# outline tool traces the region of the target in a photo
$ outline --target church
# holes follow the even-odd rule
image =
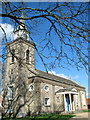
[[[26,30],[25,20],[19,21],[23,24],[17,26],[17,30],[15,31],[14,32],[14,40],[9,43],[8,42],[7,53],[6,67],[5,78],[5,83],[3,99],[3,112],[5,115],[10,114],[14,116],[15,117],[20,117],[29,116],[32,114],[46,113],[65,112],[67,113],[70,112],[80,111],[87,110],[86,94],[85,87],[79,84],[71,79],[68,79],[64,78],[38,70],[35,67],[35,44],[29,40],[29,36]],[[22,16],[23,18],[23,13]]]

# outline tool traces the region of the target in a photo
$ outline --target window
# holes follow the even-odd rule
[[[9,108],[8,113],[13,113],[13,111],[14,110],[10,109]]]
[[[76,95],[76,104],[78,107],[78,95]]]
[[[32,85],[30,85],[30,91],[33,91],[34,90],[34,86]]]
[[[9,100],[13,99],[13,87],[10,87],[9,90]]]
[[[45,90],[48,91],[49,91],[49,88],[46,84],[45,86]]]
[[[29,63],[29,50],[26,50],[26,63]]]
[[[45,106],[50,106],[50,98],[45,98]]]
[[[14,48],[12,51],[12,62],[14,62],[15,52]]]
[[[13,69],[11,69],[11,76],[13,73]]]
[[[27,34],[25,32],[23,35],[26,40],[27,38]]]
[[[82,101],[84,107],[86,105],[85,96],[83,92],[82,95]]]
[[[14,82],[14,70],[12,68],[10,71],[9,69],[8,75],[9,73],[9,77],[10,83]]]

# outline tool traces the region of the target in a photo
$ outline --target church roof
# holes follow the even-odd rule
[[[90,98],[87,98],[87,105],[90,105]]]
[[[73,86],[82,87],[80,88],[84,88],[86,87],[82,86],[76,82],[72,80],[71,80],[61,77],[48,73],[38,70],[35,70],[38,72],[38,76],[43,78],[51,80],[57,82],[70,85]]]

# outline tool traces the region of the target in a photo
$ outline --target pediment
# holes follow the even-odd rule
[[[70,91],[74,91],[76,92],[78,91],[74,88]]]

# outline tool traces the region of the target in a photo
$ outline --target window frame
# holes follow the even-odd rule
[[[13,109],[8,109],[8,113],[13,113]]]
[[[51,102],[50,103],[50,97],[45,97],[44,99],[44,105],[46,106],[50,106]],[[48,103],[49,102],[49,104],[48,104],[47,105],[45,100],[48,99],[47,102]],[[48,100],[49,100],[49,101],[48,101]]]
[[[83,106],[86,106],[85,94],[83,92],[82,94],[82,102]]]
[[[26,63],[29,63],[29,55],[30,53],[28,48],[26,51]]]
[[[34,86],[35,85],[31,84],[30,83],[29,89],[30,92],[34,91]],[[32,85],[33,87],[33,89],[30,88]]]
[[[47,91],[49,91],[49,87],[50,86],[46,85],[44,87],[45,91],[49,92]],[[48,89],[45,88],[46,87],[48,87]]]
[[[12,49],[12,54],[11,52],[12,56],[12,63],[14,63],[15,59],[15,49]]]
[[[13,86],[10,86],[9,89],[9,100],[13,100]],[[12,92],[11,93],[11,91],[12,91]],[[12,95],[11,96],[11,94],[12,94]]]

